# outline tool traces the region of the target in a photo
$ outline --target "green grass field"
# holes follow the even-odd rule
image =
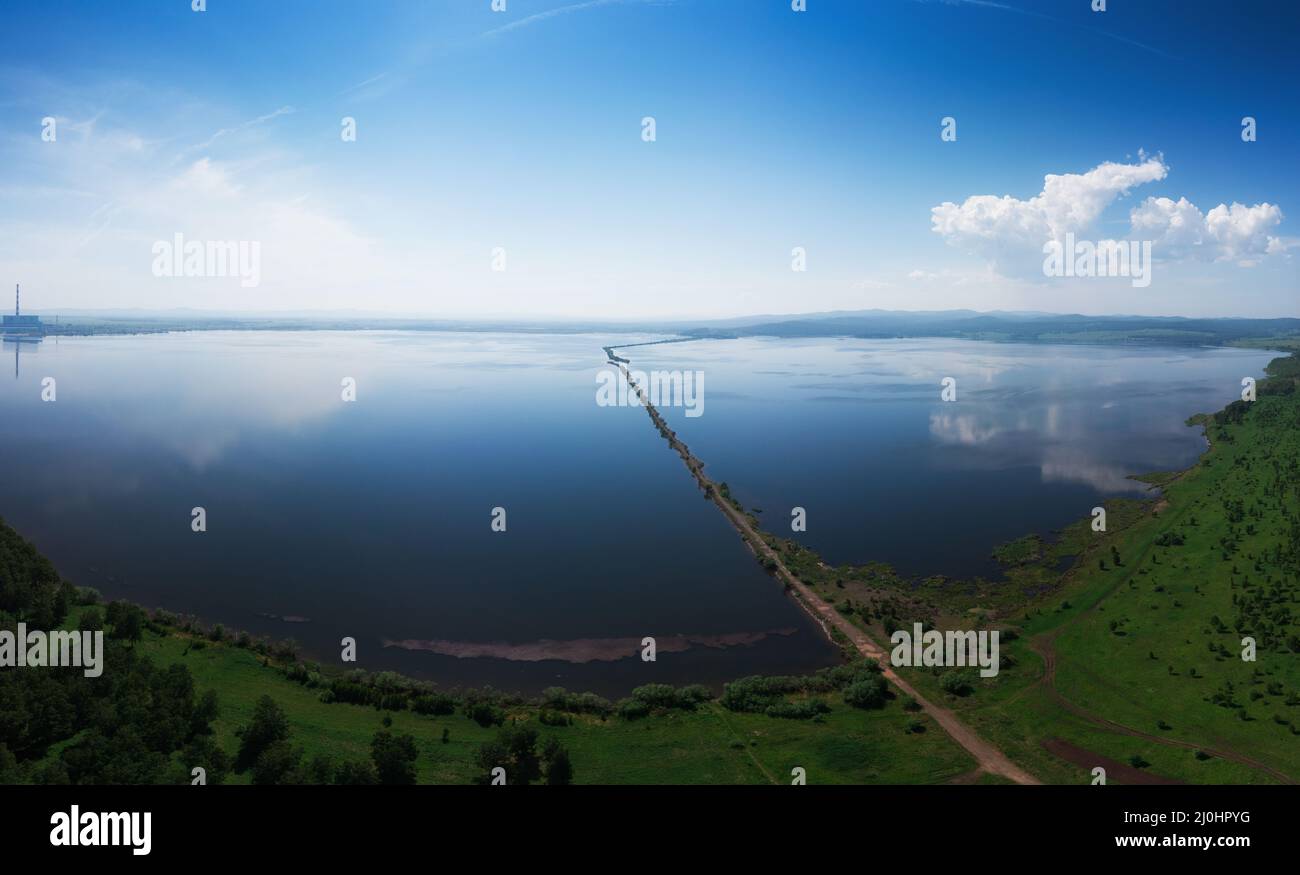
[[[670,711],[635,720],[575,715],[573,725],[557,727],[537,725],[538,709],[530,705],[509,709],[510,719],[535,722],[543,738],[556,737],[569,749],[575,767],[575,783],[638,784],[741,784],[790,783],[793,768],[805,768],[808,783],[941,783],[973,770],[974,761],[929,720],[903,711],[897,700],[876,711],[847,707],[836,694],[825,697],[833,709],[820,722],[774,718],[760,714],[734,713],[711,701],[692,712]],[[256,699],[267,694],[283,707],[291,720],[294,743],[303,747],[307,759],[321,753],[343,759],[368,758],[370,741],[385,715],[392,720],[392,731],[412,734],[419,749],[417,768],[420,783],[467,784],[479,773],[473,760],[480,744],[494,737],[498,730],[483,728],[462,714],[433,717],[342,703],[323,704],[319,692],[292,681],[251,651],[226,644],[208,644],[201,649],[189,649],[189,636],[148,634],[137,646],[142,655],[163,663],[180,662],[188,666],[200,691],[216,689],[222,711],[214,726],[218,743],[230,754],[238,748],[235,730],[250,720]],[[248,780],[246,775],[231,775],[231,784]],[[918,721],[924,731],[908,731]],[[448,743],[441,742],[444,728],[448,731]]]
[[[1273,783],[1282,779],[1261,769],[1099,727],[1063,709],[1042,684],[1044,661],[1032,647],[1050,640],[1057,657],[1055,687],[1066,700],[1094,715],[1146,734],[1241,755],[1300,781],[1300,582],[1296,575],[1300,489],[1300,396],[1293,391],[1297,368],[1295,358],[1276,360],[1270,367],[1272,392],[1262,391],[1240,416],[1205,423],[1213,444],[1196,466],[1181,476],[1160,475],[1161,499],[1111,509],[1107,533],[1093,533],[1085,520],[1063,534],[1057,548],[1079,554],[1060,586],[1016,611],[1008,611],[1005,600],[981,593],[956,604],[1015,625],[1020,635],[1003,649],[1016,663],[993,679],[977,681],[974,694],[960,698],[943,693],[933,672],[904,670],[923,692],[942,700],[1011,756],[1048,781],[1087,781],[1088,770],[1055,757],[1042,748],[1042,741],[1055,737],[1119,761],[1141,756],[1151,773],[1195,783]],[[1255,661],[1242,660],[1242,638],[1256,639]],[[1026,544],[1013,544],[1004,551],[1016,560],[1033,554]],[[883,627],[869,622],[862,624],[879,636]]]
[[[1002,669],[996,679],[973,678],[970,695],[946,694],[938,682],[943,670],[901,669],[926,697],[946,705],[1015,760],[1048,782],[1089,782],[1091,769],[1048,752],[1043,743],[1055,738],[1124,764],[1137,757],[1146,773],[1193,783],[1271,783],[1300,777],[1300,497],[1300,359],[1276,358],[1252,403],[1237,402],[1219,415],[1192,417],[1188,427],[1204,427],[1212,446],[1189,472],[1137,473],[1133,477],[1158,489],[1149,500],[1108,500],[1106,532],[1094,532],[1089,517],[1046,539],[1033,534],[992,549],[1007,579],[996,583],[938,578],[910,582],[884,564],[830,567],[794,540],[763,534],[791,570],[848,618],[886,645],[891,632],[917,621],[943,629],[996,628],[1003,630]],[[1054,687],[1063,704],[1045,682],[1044,648],[1056,652]],[[1163,740],[1233,754],[1252,763],[1201,755]],[[1242,638],[1257,641],[1255,661],[1242,660]]]

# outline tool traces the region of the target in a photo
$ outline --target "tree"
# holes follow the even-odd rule
[[[98,728],[90,729],[79,743],[64,749],[60,756],[70,782],[74,784],[122,784],[137,785],[166,783],[169,770],[169,758],[166,754],[150,749],[134,726],[128,725],[119,729],[110,737]]]
[[[545,744],[543,750],[543,757],[546,763],[545,770],[545,783],[552,786],[561,785],[568,785],[572,783],[573,770],[568,751],[554,738],[550,738]]]
[[[289,784],[303,783],[303,776],[298,772],[303,753],[302,749],[292,745],[286,738],[274,742],[260,752],[252,769],[252,783],[258,785]]]
[[[235,734],[240,738],[240,745],[235,764],[235,771],[242,772],[252,767],[257,761],[262,753],[273,744],[286,740],[290,733],[288,721],[282,709],[267,695],[263,695],[256,703],[251,723],[238,729]]]
[[[98,607],[90,607],[83,611],[80,616],[78,622],[78,631],[83,632],[87,632],[102,631],[104,627],[104,614]]]
[[[320,754],[311,759],[302,771],[304,783],[315,785],[324,785],[333,783],[336,770],[332,759],[328,755]]]
[[[215,742],[210,735],[196,735],[183,750],[180,759],[183,772],[177,783],[190,784],[193,778],[192,770],[195,766],[205,769],[205,780],[208,785],[218,785],[223,783],[230,766],[229,757]]]
[[[217,694],[214,690],[208,689],[200,698],[193,711],[191,722],[192,732],[201,734],[211,732],[210,722],[219,716],[219,706]]]
[[[466,705],[466,715],[484,728],[488,728],[494,725],[501,725],[505,719],[505,714],[503,710],[486,701],[478,701]]]
[[[334,783],[338,785],[373,785],[378,783],[378,777],[371,763],[363,761],[346,761],[338,767],[335,776]]]
[[[418,754],[414,738],[410,735],[396,736],[386,730],[377,731],[371,743],[372,759],[380,784],[407,785],[416,783],[415,762]]]
[[[15,784],[19,782],[19,774],[17,759],[3,742],[0,742],[0,784]]]
[[[111,627],[110,638],[132,642],[141,640],[143,632],[144,619],[143,610],[139,607],[123,601],[115,601],[108,606],[107,615],[107,620]]]
[[[502,729],[495,740],[482,744],[477,756],[477,762],[483,773],[476,779],[475,783],[490,784],[492,770],[498,767],[505,768],[507,785],[527,785],[542,777],[540,762],[536,749],[538,734],[536,730],[528,727],[511,725]]]
[[[879,708],[884,706],[886,693],[886,683],[880,675],[865,674],[844,688],[843,695],[846,703],[857,708]]]
[[[940,686],[944,691],[953,695],[963,696],[970,692],[971,688],[970,675],[966,672],[956,670],[945,672],[939,679]]]

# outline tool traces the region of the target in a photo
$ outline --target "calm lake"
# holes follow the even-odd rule
[[[19,371],[0,378],[1,515],[52,559],[66,578],[104,593],[301,643],[311,657],[337,663],[343,636],[356,638],[361,669],[394,669],[443,683],[535,691],[552,684],[616,695],[649,681],[718,683],[747,673],[807,672],[836,658],[816,627],[762,570],[639,409],[596,405],[597,373],[608,368],[600,346],[654,339],[636,336],[370,332],[194,332],[168,335],[64,338],[3,348]],[[1273,356],[1268,352],[996,345],[961,341],[773,340],[757,339],[624,348],[634,367],[704,370],[704,416],[663,411],[711,472],[777,530],[788,531],[790,507],[808,510],[806,542],[836,562],[882,559],[914,573],[990,574],[989,549],[1028,531],[1047,532],[1087,513],[1102,497],[1143,491],[1125,474],[1186,466],[1204,447],[1198,430],[1182,425],[1188,414],[1219,409]],[[638,658],[646,635],[659,642],[655,663]],[[940,402],[940,380],[957,380],[957,401]],[[206,509],[207,532],[191,531],[191,508]],[[40,400],[44,377],[56,378],[57,401]],[[355,379],[356,401],[342,401],[341,380]],[[491,530],[496,507],[506,509],[506,532]]]
[[[990,555],[992,547],[1030,532],[1048,533],[1088,514],[1105,496],[1146,496],[1148,487],[1127,475],[1186,468],[1207,446],[1200,429],[1184,423],[1195,412],[1213,412],[1240,397],[1242,377],[1262,377],[1262,368],[1279,353],[1252,350],[1014,344],[938,339],[877,340],[763,338],[665,344],[623,349],[634,370],[679,369],[705,372],[705,414],[688,418],[683,408],[662,409],[674,429],[746,508],[759,508],[766,528],[798,538],[833,564],[884,561],[914,575],[1001,576]],[[791,532],[791,510],[805,509],[807,532]],[[942,380],[955,379],[955,401],[941,401]]]

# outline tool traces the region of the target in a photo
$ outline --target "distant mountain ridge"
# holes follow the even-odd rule
[[[845,336],[867,338],[943,337],[1009,342],[1100,343],[1151,343],[1194,346],[1221,345],[1247,339],[1300,338],[1300,318],[1255,318],[1056,314],[1039,312],[951,310],[947,311],[893,311],[876,309],[790,315],[759,315],[721,319],[657,319],[619,321],[604,319],[547,320],[520,318],[449,319],[350,312],[282,312],[252,313],[189,311],[68,311],[57,324],[47,324],[48,333],[67,335],[144,333],[196,330],[388,330],[469,332],[655,334],[701,338],[729,338],[750,336],[801,337]]]
[[[1205,318],[1126,316],[1088,316],[1075,314],[1019,313],[960,311],[910,313],[903,311],[864,311],[850,314],[817,314],[774,321],[756,321],[725,330],[709,327],[686,330],[686,335],[703,337],[746,336],[805,337],[849,336],[867,338],[944,337],[1014,342],[1107,343],[1157,343],[1169,345],[1219,345],[1250,338],[1293,337],[1300,333],[1300,318]]]

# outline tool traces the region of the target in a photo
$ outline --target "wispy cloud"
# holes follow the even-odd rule
[[[389,72],[383,72],[370,77],[343,90],[338,93],[341,96],[349,94],[379,82],[388,76]]]
[[[559,7],[541,12],[519,19],[485,32],[482,36],[489,37],[520,29],[545,20],[594,8],[615,5],[624,5],[629,3],[662,5],[663,0],[586,0],[581,2]]]
[[[293,107],[283,106],[273,111],[230,128],[224,128],[217,131],[205,141],[190,147],[189,151],[196,151],[205,149],[209,147],[220,138],[248,129],[287,114],[291,114],[295,111]]]
[[[101,109],[88,119],[79,122],[63,116],[55,117],[61,131],[73,131],[87,138],[93,136],[97,124],[106,112]]]
[[[335,97],[346,98],[352,103],[371,100],[384,96],[405,83],[405,76],[400,72],[388,70],[369,77],[336,93]]]
[[[1137,41],[1103,29],[1075,23],[1039,12],[989,0],[937,0],[941,5],[956,6],[966,6],[995,9],[1000,11],[1013,13],[1079,29],[1128,44],[1163,57],[1172,59],[1175,57],[1164,51]],[[928,4],[936,0],[913,0],[911,1]]]

